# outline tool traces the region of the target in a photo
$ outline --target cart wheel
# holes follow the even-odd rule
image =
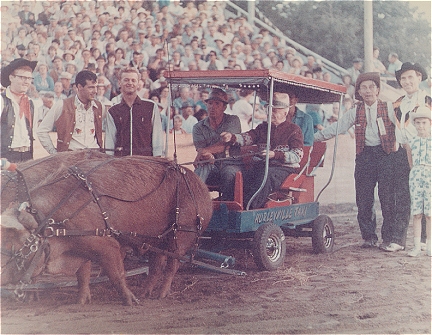
[[[330,253],[333,251],[334,241],[334,226],[330,217],[324,215],[320,215],[314,220],[312,230],[312,241],[313,251],[316,253]]]
[[[271,271],[275,270],[283,264],[286,251],[285,235],[280,227],[272,223],[266,223],[258,228],[254,235],[253,246],[253,252],[254,260],[259,269]]]

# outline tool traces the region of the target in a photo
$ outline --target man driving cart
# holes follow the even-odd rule
[[[244,191],[245,195],[244,198],[245,208],[251,199],[250,209],[262,208],[268,200],[268,196],[274,191],[277,190],[288,175],[295,173],[303,156],[303,135],[300,127],[288,120],[287,116],[289,112],[290,102],[288,93],[275,92],[273,96],[270,141],[268,177],[263,187],[256,196],[252,199],[254,195],[259,189],[265,176],[265,162],[261,159],[255,162],[251,168],[245,170],[244,176],[245,184]],[[226,132],[221,133],[221,138],[223,142],[241,146],[257,144],[260,150],[259,156],[264,157],[267,155],[266,145],[267,141],[268,123],[264,122],[248,132],[237,134]]]

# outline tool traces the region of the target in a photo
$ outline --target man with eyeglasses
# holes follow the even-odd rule
[[[1,117],[1,157],[6,159],[11,162],[21,162],[29,160],[33,158],[33,137],[32,133],[34,124],[34,104],[26,94],[33,80],[32,73],[37,65],[37,61],[30,61],[23,58],[19,58],[14,60],[2,69],[1,74],[1,85],[7,89],[2,93],[3,105]]]
[[[380,88],[380,75],[376,72],[359,74],[355,88],[355,97],[359,102],[342,116],[339,121],[324,129],[314,134],[314,141],[324,141],[336,136],[336,128],[339,123],[339,133],[343,133],[355,125],[356,153],[355,170],[354,174],[356,194],[356,202],[358,209],[357,218],[364,243],[360,247],[365,248],[377,247],[378,238],[376,232],[376,216],[374,208],[374,190],[378,184],[378,194],[381,205],[383,220],[381,232],[383,246],[392,243],[392,231],[395,224],[394,213],[395,209],[394,190],[396,183],[394,179],[394,162],[399,146],[396,140],[395,129],[396,122],[393,107],[390,102],[384,102],[378,99]]]

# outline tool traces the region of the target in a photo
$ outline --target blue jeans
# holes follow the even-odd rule
[[[235,176],[238,171],[243,171],[243,166],[240,164],[236,165],[219,162],[214,163],[216,164],[208,164],[200,165],[196,167],[195,172],[206,184],[211,185],[220,185],[221,196],[221,200],[226,201],[230,201],[234,200],[234,190]]]

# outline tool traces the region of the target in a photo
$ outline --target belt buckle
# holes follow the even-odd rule
[[[22,146],[20,147],[11,149],[13,150],[11,151],[19,152],[21,153],[28,152],[30,148],[26,146]]]

